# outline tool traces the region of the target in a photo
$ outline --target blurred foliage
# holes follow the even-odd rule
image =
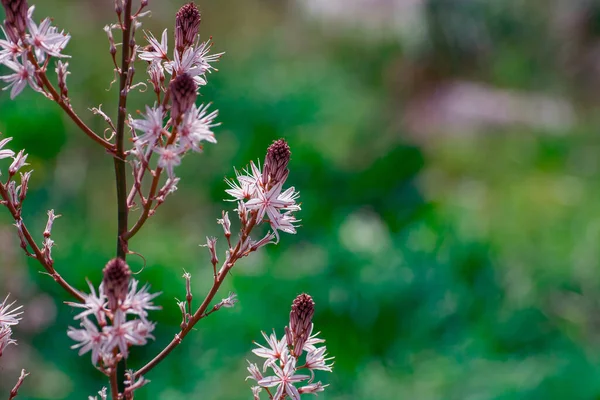
[[[261,330],[283,332],[293,297],[308,291],[316,301],[315,322],[335,359],[334,373],[320,377],[330,384],[322,399],[600,399],[600,267],[600,140],[594,113],[598,98],[595,51],[600,43],[600,3],[592,1],[387,0],[366,9],[422,2],[420,29],[407,37],[402,24],[415,23],[390,13],[390,25],[364,26],[365,14],[342,21],[303,6],[301,1],[222,0],[199,4],[203,11],[202,36],[213,35],[216,51],[227,51],[201,96],[220,110],[219,144],[206,146],[205,154],[184,159],[179,189],[129,245],[146,258],[129,257],[138,279],[163,292],[158,301],[164,307],[150,316],[157,322],[156,341],[133,351],[127,365],[136,369],[166,345],[178,330],[180,315],[174,299],[184,297],[183,269],[192,273],[196,303],[210,285],[212,272],[203,237],[220,235],[216,219],[225,206],[223,177],[261,156],[271,141],[284,136],[293,150],[289,182],[302,192],[302,226],[296,234],[239,263],[220,293],[237,292],[241,303],[204,319],[178,349],[146,377],[153,382],[135,397],[142,399],[250,399],[245,360]],[[98,285],[103,265],[113,256],[116,216],[112,160],[76,130],[55,105],[28,89],[13,103],[4,92],[0,98],[0,131],[15,138],[13,148],[27,148],[34,173],[24,213],[34,231],[41,233],[49,207],[62,214],[54,229],[56,267],[75,287],[86,288],[85,278]],[[8,214],[0,213],[0,292],[10,292],[26,306],[27,315],[14,332],[20,346],[10,347],[0,361],[0,389],[6,393],[23,367],[32,372],[19,395],[20,399],[86,398],[107,384],[86,357],[78,357],[65,333],[74,316],[65,293],[21,253]],[[503,124],[460,134],[447,134],[443,125],[435,135],[419,135],[404,125],[404,111],[416,97],[456,80],[476,81],[495,88],[557,96],[575,106],[575,121],[553,130],[525,124]],[[72,33],[69,86],[75,107],[96,130],[103,131],[103,121],[86,110],[99,104],[113,114],[117,99],[103,26],[113,20],[112,2],[49,0],[37,3],[36,16],[52,15],[56,25]],[[156,34],[172,24],[179,2],[150,2],[153,13],[143,26]],[[130,110],[142,109],[150,93],[133,94]],[[321,0],[324,9],[340,1]]]

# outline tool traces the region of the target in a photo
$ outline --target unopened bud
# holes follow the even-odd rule
[[[192,77],[185,73],[180,75],[179,75],[171,82],[170,86],[172,102],[171,116],[175,121],[179,118],[192,107],[196,100],[197,96],[197,86]]]
[[[154,88],[154,92],[157,94],[161,92],[165,78],[163,68],[160,62],[156,61],[152,61],[148,67],[147,72],[150,78],[150,82],[151,82]]]
[[[21,189],[19,197],[19,199],[22,203],[25,199],[27,194],[28,188],[28,184],[31,174],[34,171],[29,171],[25,173],[20,173],[21,177]]]
[[[225,237],[229,240],[231,233],[230,229],[231,227],[231,223],[228,216],[228,212],[222,211],[222,214],[223,218],[221,219],[217,219],[218,224],[222,225],[224,232]]]
[[[287,178],[289,172],[287,168],[290,159],[291,153],[289,146],[284,139],[280,139],[273,142],[273,144],[268,148],[263,167],[263,182],[267,185],[272,186],[280,182],[284,182]]]
[[[26,31],[27,15],[29,7],[26,0],[1,0],[3,6],[5,10],[6,16],[5,27],[7,36],[12,42],[17,43],[20,38],[24,38]]]
[[[311,331],[312,324],[312,320],[314,313],[314,302],[309,294],[301,294],[294,300],[291,308],[289,328],[286,328],[287,344],[293,348],[292,354],[297,357],[301,355],[303,350],[304,345],[308,339]]]
[[[129,267],[123,259],[119,258],[116,258],[109,261],[103,271],[103,278],[104,290],[108,299],[109,307],[113,312],[117,310],[120,304],[124,301],[128,291],[129,280],[131,273]]]
[[[18,236],[20,240],[20,246],[28,255],[29,253],[26,239],[24,235],[22,221],[18,219],[14,225],[17,229]]]
[[[58,80],[58,84],[62,98],[68,98],[68,89],[66,81],[67,77],[70,73],[67,68],[68,68],[68,62],[64,63],[62,61],[58,61],[56,67],[56,71]]]
[[[49,237],[45,237],[43,241],[42,253],[46,262],[47,263],[51,265],[53,264],[53,260],[51,254],[51,250],[54,245],[55,242]]]
[[[6,189],[8,193],[9,201],[16,208],[20,208],[20,202],[19,198],[20,186],[17,187],[15,181],[13,181],[15,180],[11,181],[7,184]]]
[[[187,272],[185,272],[183,276],[186,282],[186,301],[189,303],[191,303],[193,296],[192,297],[191,286],[191,274]]]
[[[262,391],[262,387],[258,386],[253,386],[251,388],[253,395],[253,399],[256,400],[260,400],[260,392]]]
[[[47,212],[48,218],[48,219],[43,235],[46,238],[50,237],[53,225],[55,219],[61,216],[59,213],[59,215],[55,215],[54,210],[50,210]]]
[[[206,237],[207,241],[206,247],[207,246],[208,247],[211,258],[211,262],[215,268],[218,262],[218,258],[216,252],[216,243],[217,239],[213,237]]]
[[[181,7],[177,13],[176,16],[175,37],[176,47],[180,54],[183,54],[184,50],[194,44],[198,35],[199,28],[201,20],[201,15],[196,5],[192,2]]]
[[[323,392],[325,387],[329,385],[324,385],[319,381],[320,382],[313,383],[302,387],[298,389],[299,393],[302,394],[315,394],[319,392]]]

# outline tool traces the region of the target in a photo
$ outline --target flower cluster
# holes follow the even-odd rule
[[[134,119],[130,114],[128,124],[132,132],[134,147],[129,153],[133,155],[134,185],[128,204],[131,208],[136,193],[142,185],[145,172],[149,167],[153,153],[158,154],[157,168],[153,170],[153,176],[159,176],[164,169],[168,178],[161,189],[146,198],[139,193],[143,204],[156,200],[159,206],[168,194],[176,190],[179,179],[175,174],[175,168],[181,164],[183,156],[189,151],[202,152],[202,142],[217,143],[212,129],[220,124],[215,122],[218,110],[208,111],[209,105],[195,105],[199,88],[207,84],[206,74],[216,69],[211,65],[217,61],[223,53],[209,55],[212,45],[210,41],[201,42],[199,34],[200,14],[194,2],[182,6],[176,16],[175,43],[172,58],[169,57],[167,29],[163,31],[160,41],[150,32],[146,32],[147,46],[136,48],[137,58],[146,62],[149,81],[153,86],[157,100],[152,107],[147,106],[140,118]],[[166,84],[165,74],[169,74],[170,78]]]
[[[129,279],[130,273],[129,268],[123,260],[118,258],[110,261],[104,270],[104,280],[100,285],[97,293],[92,284],[88,282],[91,294],[83,294],[85,303],[67,303],[74,307],[84,309],[73,318],[80,321],[80,329],[70,327],[67,333],[69,337],[79,343],[72,346],[73,350],[79,348],[79,356],[91,351],[91,359],[94,366],[100,362],[105,369],[114,367],[120,358],[128,358],[128,348],[133,345],[145,345],[148,339],[153,339],[152,332],[155,325],[147,319],[148,311],[161,308],[152,304],[152,300],[161,293],[150,294],[148,284],[138,289],[138,280]],[[116,357],[113,353],[115,349],[119,352]],[[135,317],[128,320],[127,315]]]
[[[14,307],[15,302],[8,303],[8,295],[0,305],[0,356],[2,356],[4,349],[11,344],[16,344],[15,340],[11,338],[12,332],[11,326],[17,325],[20,320],[19,316],[23,313],[22,306]]]
[[[233,180],[225,180],[230,188],[225,191],[233,197],[233,201],[238,201],[238,213],[242,222],[249,221],[254,217],[257,224],[264,220],[268,221],[273,231],[263,241],[269,242],[275,239],[275,244],[279,239],[278,230],[288,233],[295,234],[298,221],[292,213],[301,210],[300,205],[296,203],[299,193],[292,187],[282,190],[289,173],[287,167],[291,154],[288,144],[281,139],[274,142],[268,149],[262,169],[253,162],[250,163],[250,167],[245,169],[241,172],[236,171],[237,182]]]
[[[308,294],[301,294],[293,301],[289,327],[285,327],[286,335],[279,340],[275,332],[268,336],[263,332],[263,336],[267,342],[268,347],[257,343],[258,348],[252,350],[255,355],[266,359],[263,364],[262,371],[257,364],[249,363],[248,370],[250,374],[247,379],[257,380],[257,386],[251,387],[255,400],[260,399],[260,393],[264,388],[272,399],[281,400],[288,397],[294,400],[300,399],[302,394],[316,394],[323,391],[326,386],[319,381],[315,382],[315,370],[332,372],[332,364],[327,364],[332,358],[327,357],[325,346],[316,347],[326,340],[317,337],[318,333],[313,335],[312,332],[313,328],[312,317],[314,313],[314,302]],[[263,376],[269,367],[275,375],[269,376]],[[297,373],[304,370],[311,375]],[[271,393],[270,388],[276,387],[275,393]],[[295,385],[304,382],[299,388]],[[303,361],[300,360],[304,353]]]
[[[28,8],[26,0],[2,0],[6,13],[6,20],[1,28],[4,39],[0,38],[0,63],[12,70],[12,74],[0,76],[0,79],[8,83],[4,90],[10,89],[11,99],[15,97],[28,85],[37,91],[43,92],[42,85],[36,72],[42,64],[46,65],[49,57],[61,58],[66,57],[62,52],[70,40],[70,36],[57,28],[51,25],[51,18],[46,18],[36,25],[33,18],[34,6]]]
[[[175,43],[172,60],[169,58],[167,30],[163,31],[160,42],[150,33],[145,34],[149,45],[142,49],[138,55],[139,59],[147,61],[149,65],[148,69],[152,71],[150,80],[155,88],[161,88],[164,77],[164,71],[173,76],[184,74],[190,75],[198,86],[206,85],[206,74],[216,69],[211,64],[218,61],[223,53],[209,55],[212,44],[210,40],[201,43],[198,33],[201,19],[200,13],[196,5],[192,2],[181,7],[176,16]]]

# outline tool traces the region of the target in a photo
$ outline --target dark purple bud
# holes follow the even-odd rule
[[[288,345],[292,348],[292,354],[298,358],[302,353],[304,345],[308,339],[311,332],[312,320],[314,313],[314,304],[315,304],[310,295],[306,294],[301,294],[293,301],[290,316],[289,328],[286,327],[286,333]]]
[[[103,276],[104,291],[108,299],[109,307],[113,312],[117,310],[120,305],[125,299],[127,294],[131,272],[128,266],[124,260],[120,258],[116,258],[109,261],[103,271],[104,278]]]
[[[197,86],[192,77],[187,74],[180,74],[171,82],[170,86],[172,102],[171,116],[175,121],[183,114],[189,110],[196,101],[197,93]]]
[[[17,43],[19,39],[24,37],[26,32],[27,13],[29,8],[26,0],[1,0],[3,6],[5,10],[6,16],[5,26],[7,35],[11,41]]]
[[[196,41],[201,20],[201,15],[196,5],[192,2],[191,2],[181,7],[177,13],[176,16],[175,37],[176,47],[180,54],[188,47],[192,46]]]
[[[290,159],[291,153],[289,146],[284,139],[280,139],[273,142],[273,144],[268,148],[263,167],[263,181],[270,187],[280,182],[284,182],[287,178],[289,172],[287,168]]]

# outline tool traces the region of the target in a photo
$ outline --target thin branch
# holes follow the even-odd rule
[[[241,246],[245,242],[256,223],[257,214],[253,213],[252,217],[247,226],[243,231],[241,236],[235,248],[231,251],[231,255],[224,262],[218,274],[215,279],[211,288],[202,303],[196,311],[190,318],[188,322],[168,345],[156,356],[133,375],[136,379],[146,374],[155,367],[175,349],[192,329],[198,321],[208,315],[206,311],[230,271],[238,260],[243,256]]]
[[[29,376],[29,373],[26,373],[25,369],[22,369],[21,372],[20,377],[19,377],[17,382],[11,391],[8,400],[10,400],[14,399],[17,395],[20,388],[24,381],[25,377]]]
[[[0,183],[0,195],[12,216],[16,222],[21,222],[21,228],[24,236],[27,242],[31,247],[35,255],[35,257],[53,279],[71,295],[81,302],[85,301],[84,297],[74,288],[69,284],[57,273],[52,264],[48,262],[22,220],[20,213],[11,202],[6,188]]]
[[[71,107],[70,103],[64,101],[63,97],[56,90],[47,77],[45,68],[39,66],[31,50],[29,50],[28,57],[29,61],[35,66],[37,75],[41,80],[44,85],[49,92],[53,99],[66,113],[86,135],[112,153],[114,150],[114,146],[97,134],[83,122]]]

